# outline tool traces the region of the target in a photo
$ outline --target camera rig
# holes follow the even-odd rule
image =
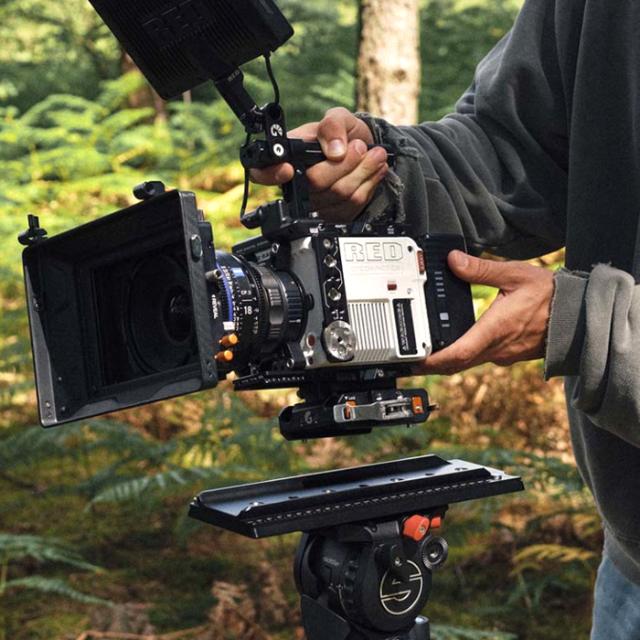
[[[19,239],[24,246],[23,260],[41,423],[47,427],[213,387],[233,372],[236,390],[298,388],[301,403],[283,410],[280,429],[289,440],[367,433],[375,427],[425,423],[432,409],[425,389],[399,389],[398,379],[411,375],[413,365],[461,336],[475,322],[469,288],[447,269],[447,254],[453,249],[465,249],[462,237],[420,232],[394,222],[330,224],[321,221],[312,206],[306,170],[325,159],[319,144],[289,138],[269,55],[291,37],[294,31],[272,0],[89,0],[162,97],[169,98],[211,79],[244,127],[247,137],[240,156],[247,173],[241,219],[247,229],[261,229],[261,237],[238,244],[230,254],[215,250],[213,231],[191,192],[167,191],[161,182],[149,181],[133,189],[138,204],[49,239],[35,215]],[[447,560],[447,543],[438,535],[449,504],[523,490],[520,479],[487,467],[431,456],[203,492],[191,503],[190,516],[252,538],[304,531],[294,566],[307,640],[430,640],[429,621],[420,615],[431,590],[431,573]],[[283,197],[247,213],[248,171],[286,162],[294,166],[294,178],[283,187]],[[274,101],[260,108],[246,91],[240,65],[264,55],[275,94]]]
[[[281,432],[290,440],[368,433],[375,427],[418,424],[428,420],[432,407],[425,389],[398,389],[397,379],[412,375],[412,367],[434,351],[452,343],[475,322],[469,286],[453,276],[446,263],[450,250],[466,248],[460,236],[423,233],[393,222],[338,224],[323,223],[311,206],[307,170],[325,159],[319,144],[289,138],[269,55],[294,33],[274,3],[254,0],[236,3],[184,0],[153,9],[145,0],[127,5],[119,0],[91,0],[97,10],[160,93],[165,96],[210,78],[243,125],[248,138],[240,153],[247,175],[241,220],[245,228],[261,230],[261,236],[235,246],[231,254],[215,251],[213,231],[189,192],[166,192],[162,182],[148,182],[133,190],[141,204],[50,239],[34,217],[20,241],[25,244],[24,263],[42,423],[48,426],[214,386],[233,372],[236,391],[297,387],[302,402],[281,412]],[[247,213],[248,171],[286,162],[294,167],[294,178],[283,186],[283,197]],[[245,88],[239,64],[264,54],[275,91],[275,101],[260,108]],[[71,324],[85,344],[75,354],[69,344],[58,344]],[[109,317],[115,307],[124,309],[120,318]],[[156,255],[171,253],[174,266]],[[159,291],[158,278],[173,285]],[[130,283],[113,283],[113,274]],[[193,337],[189,330],[189,314],[193,317]],[[145,300],[154,293],[160,302]]]

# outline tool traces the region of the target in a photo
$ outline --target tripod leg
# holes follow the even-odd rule
[[[324,607],[315,600],[303,594],[301,600],[301,607],[303,624],[307,640],[347,640],[351,633],[351,625],[341,617],[329,609]]]

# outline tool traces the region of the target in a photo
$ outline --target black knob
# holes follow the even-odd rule
[[[159,181],[149,181],[138,185],[133,190],[133,194],[136,199],[143,201],[145,201],[163,194],[166,192],[166,188],[163,182]]]

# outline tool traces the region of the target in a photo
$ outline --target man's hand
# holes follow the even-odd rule
[[[550,309],[554,291],[553,273],[543,268],[533,266],[523,262],[495,262],[475,258],[455,250],[449,256],[449,266],[458,277],[467,282],[497,287],[500,291],[492,305],[469,331],[451,346],[431,356],[419,369],[419,373],[434,374],[453,374],[490,361],[501,366],[507,366],[516,362],[536,359],[544,356]]]
[[[369,126],[342,107],[329,110],[321,122],[304,125],[290,132],[288,137],[320,142],[327,160],[311,168],[307,173],[310,185],[312,206],[320,213],[322,218],[332,222],[349,222],[356,218],[371,200],[378,186],[388,173],[387,152],[381,146],[368,151],[368,146],[374,142]],[[269,185],[281,185],[293,178],[293,167],[287,163],[261,170],[251,171],[251,177],[254,182]]]

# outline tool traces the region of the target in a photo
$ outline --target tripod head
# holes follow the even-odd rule
[[[522,490],[522,482],[499,471],[459,460],[450,461],[431,455],[405,460],[203,492],[192,501],[190,516],[252,538],[259,538],[299,531],[304,533],[297,551],[294,574],[300,597],[307,640],[429,640],[429,623],[420,615],[430,596],[433,572],[445,563],[448,553],[447,543],[438,535],[449,504]]]
[[[432,588],[432,571],[442,566],[447,559],[448,549],[446,541],[437,535],[446,508],[431,510],[429,514],[370,521],[366,523],[339,526],[303,535],[295,561],[296,586],[301,595],[303,620],[308,640],[321,640],[329,636],[338,640],[387,640],[399,638],[410,640],[429,640],[428,620],[418,617],[427,603]]]

